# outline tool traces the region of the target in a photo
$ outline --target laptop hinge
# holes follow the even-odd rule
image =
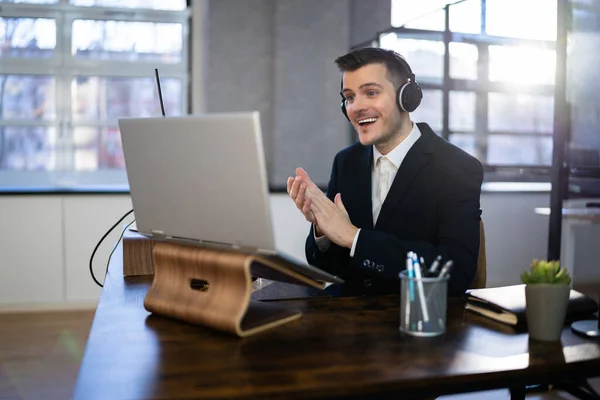
[[[164,239],[166,236],[163,231],[153,229],[151,232],[153,238],[158,239]]]

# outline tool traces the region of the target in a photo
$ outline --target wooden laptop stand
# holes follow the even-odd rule
[[[208,327],[243,337],[301,318],[301,311],[288,309],[269,302],[251,301],[251,291],[252,276],[322,288],[324,284],[293,271],[286,265],[288,262],[278,257],[247,254],[169,242],[158,241],[129,234],[124,240],[124,275],[138,275],[144,272],[153,272],[154,276],[152,284],[144,300],[144,308],[153,313]],[[145,268],[140,266],[140,262],[146,264]],[[148,256],[150,248],[152,256]]]

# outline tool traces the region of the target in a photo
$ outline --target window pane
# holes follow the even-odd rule
[[[445,12],[444,7],[451,1],[441,0],[431,0],[418,2],[413,0],[392,0],[391,7],[391,20],[392,26],[396,27],[403,26],[407,28],[440,31],[445,30]],[[450,6],[450,30],[455,32],[474,33],[480,33],[481,29],[481,0],[469,0]]]
[[[186,0],[70,0],[70,4],[78,6],[94,6],[113,7],[136,8],[140,8],[162,10],[182,10],[186,9]]]
[[[0,3],[18,3],[39,4],[52,4],[57,3],[60,1],[58,0],[0,0]]]
[[[490,35],[543,40],[556,40],[557,0],[487,0],[486,5],[486,31]]]
[[[554,50],[536,48],[520,47],[498,46],[489,46],[489,56],[490,60],[489,73],[489,79],[492,81],[531,84],[554,84],[555,74],[556,54]]]
[[[551,133],[553,130],[553,109],[554,105],[553,98],[549,96],[538,96],[523,94],[499,93],[489,93],[488,97],[489,103],[488,117],[489,119],[489,129],[493,131],[516,132],[538,132]]]
[[[75,169],[79,171],[88,170],[117,169],[121,169],[125,168],[125,164],[124,159],[119,131],[117,127],[103,128],[75,127],[73,134],[75,146]]]
[[[413,0],[392,0],[391,7],[391,22],[394,27],[404,26],[408,28],[443,31],[445,28],[445,13],[443,9],[444,2],[437,0],[422,1],[416,2]]]
[[[488,138],[488,148],[487,163],[495,165],[551,165],[552,151],[552,137],[534,137],[528,136],[526,137],[514,135],[490,135]]]
[[[107,121],[113,121],[121,117],[138,117],[161,116],[160,102],[154,79],[150,78],[85,77],[81,76],[74,79],[73,84],[72,105],[74,118],[81,119]],[[182,114],[182,85],[180,79],[170,78],[161,78],[161,88],[166,115],[173,116]]]
[[[54,170],[56,162],[55,157],[56,131],[54,128],[42,127],[20,127],[0,126],[0,169],[18,171],[22,170],[29,171],[35,171]]]
[[[476,151],[475,136],[472,134],[449,134],[449,141],[473,156],[477,156]]]
[[[436,133],[440,134],[443,126],[442,109],[442,104],[443,98],[441,90],[423,90],[423,98],[421,103],[417,109],[411,114],[411,119],[415,122],[425,122],[429,124]]]
[[[469,0],[456,4],[450,6],[450,30],[454,32],[468,33],[472,33],[476,34],[481,32],[481,0]]]
[[[176,23],[163,23],[89,20],[74,20],[73,25],[73,34],[72,53],[76,58],[98,60],[143,61],[157,61],[167,63],[177,63],[181,61],[182,55],[182,24]]]
[[[8,120],[13,119],[42,120],[51,120],[55,118],[55,79],[50,76],[6,75],[0,75],[0,119]]]
[[[54,19],[34,18],[0,18],[0,58],[14,57],[25,58],[50,58],[54,56],[54,51],[56,44],[56,23]]]
[[[451,91],[449,95],[449,127],[451,131],[475,131],[476,98],[476,93],[472,92],[456,91]]]
[[[394,33],[381,38],[381,47],[393,50],[399,53],[407,60],[417,79],[425,77],[432,78],[443,78],[443,61],[445,50],[443,41],[436,41],[398,38]]]
[[[477,71],[478,51],[477,46],[471,44],[451,42],[449,45],[450,57],[450,77],[456,79],[469,79],[473,80],[477,79]]]

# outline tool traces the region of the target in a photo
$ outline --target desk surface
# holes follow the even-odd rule
[[[75,399],[225,399],[357,398],[371,393],[383,399],[394,394],[428,396],[550,382],[562,378],[600,375],[600,342],[577,337],[567,328],[563,331],[561,343],[547,343],[528,340],[528,335],[464,311],[461,299],[450,299],[448,315],[448,332],[441,337],[422,339],[404,336],[398,331],[399,307],[397,296],[350,298],[319,297],[297,300],[284,300],[281,304],[302,309],[305,313],[301,319],[251,337],[239,339],[200,327],[150,314],[143,309],[143,300],[151,282],[151,277],[123,277],[120,257],[115,253],[95,316],[75,390]]]

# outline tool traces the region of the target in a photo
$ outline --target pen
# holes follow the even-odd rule
[[[410,301],[413,302],[414,300],[414,284],[413,280],[415,276],[412,260],[412,252],[408,252],[406,262],[407,274],[409,278],[409,283]]]
[[[443,266],[438,277],[439,280],[439,278],[444,278],[449,272],[453,264],[453,260],[448,260]],[[427,295],[427,300],[431,299],[430,298],[436,290],[440,283],[440,281],[438,280],[433,285],[429,292],[428,297]]]
[[[453,265],[453,261],[451,260],[449,260],[449,261],[445,263],[440,272],[439,277],[440,278],[442,278],[448,275],[449,271]]]
[[[426,302],[423,284],[422,279],[421,268],[418,262],[416,254],[413,257],[413,263],[417,285],[417,289],[423,315],[423,320],[426,325],[429,321],[429,314]]]
[[[435,275],[436,272],[437,274],[437,269],[438,269],[442,259],[442,257],[443,256],[439,255],[438,256],[433,262],[430,267],[428,271],[430,275]]]

